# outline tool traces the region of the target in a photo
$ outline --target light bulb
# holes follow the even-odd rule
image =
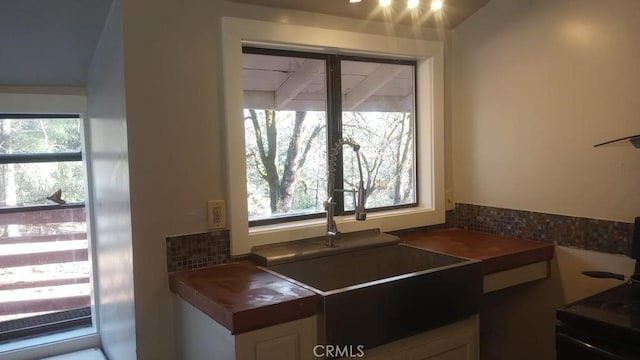
[[[417,8],[419,4],[419,0],[408,0],[407,5],[408,8],[411,9]]]
[[[388,7],[391,3],[391,0],[379,0],[379,2],[380,6],[384,7]]]
[[[442,9],[443,5],[443,1],[441,0],[433,0],[431,3],[431,9],[435,11]]]

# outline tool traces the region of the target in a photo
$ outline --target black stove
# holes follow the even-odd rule
[[[640,295],[632,293],[631,284],[623,284],[568,305],[556,311],[556,351],[558,360],[571,359],[581,359],[585,360],[596,359],[640,359]]]
[[[638,289],[633,290],[630,282],[591,296],[568,305],[556,311],[556,354],[557,360],[598,360],[605,359],[628,360],[640,360],[640,294]],[[640,274],[640,217],[636,217],[630,251],[631,258],[635,259],[635,273]]]
[[[632,287],[628,284],[624,284],[581,300],[569,305],[558,311],[559,320],[568,317],[575,316],[586,317],[592,320],[604,323],[608,326],[615,327],[622,331],[628,331],[635,332],[640,336],[640,296],[632,294]]]

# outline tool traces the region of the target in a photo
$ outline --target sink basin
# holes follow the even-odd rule
[[[408,277],[420,272],[437,269],[442,270],[449,266],[466,261],[465,259],[403,245],[386,246],[350,252],[329,256],[271,266],[268,269],[312,289],[317,293],[324,295],[375,285],[379,283],[399,280],[403,277]]]
[[[400,241],[398,237],[389,234],[383,233],[378,229],[370,229],[360,231],[342,234],[339,239],[334,240],[334,245],[330,247],[325,244],[326,237],[320,237],[284,242],[253,247],[250,255],[253,262],[258,265],[267,266],[301,260],[321,257],[370,248],[396,244]]]
[[[482,295],[482,273],[479,261],[461,258],[400,244],[394,244],[283,263],[261,268],[274,274],[314,291],[319,298],[318,318],[318,343],[328,345],[374,347],[463,319],[479,312]]]

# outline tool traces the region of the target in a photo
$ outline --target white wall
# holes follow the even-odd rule
[[[123,24],[130,175],[136,311],[137,352],[140,359],[170,359],[175,357],[174,328],[172,317],[172,297],[168,287],[165,252],[165,236],[206,231],[206,200],[227,198],[224,156],[224,121],[220,107],[222,94],[220,67],[220,16],[232,16],[335,29],[422,38],[428,40],[438,39],[438,32],[399,26],[394,27],[322,15],[265,8],[213,0],[198,0],[183,2],[164,0],[142,0],[123,3]]]
[[[119,0],[115,0],[93,59],[89,74],[87,86],[89,125],[89,140],[91,165],[93,217],[92,223],[97,251],[97,268],[99,325],[104,352],[110,359],[136,359],[134,302],[132,264],[133,260],[129,192],[129,174],[127,156],[128,149],[124,91],[123,55],[121,36],[121,8]]]
[[[640,155],[630,147],[593,150],[590,145],[611,138],[640,132],[640,125],[634,116],[640,105],[635,99],[640,86],[633,60],[640,51],[633,36],[639,29],[633,18],[639,3],[629,0],[615,2],[616,9],[606,0],[562,1],[493,0],[455,31],[453,68],[447,68],[447,74],[453,73],[451,109],[453,113],[453,170],[448,166],[447,184],[454,187],[456,201],[503,207],[627,221],[640,212]],[[196,0],[188,2],[142,0],[124,3],[123,16],[127,111],[135,288],[137,352],[140,359],[170,359],[175,357],[172,300],[167,282],[164,237],[171,235],[206,231],[206,199],[226,199],[226,180],[223,151],[225,142],[221,112],[220,39],[220,16],[224,15],[344,30],[422,38],[428,40],[439,39],[436,31],[370,23],[315,14],[263,8],[216,0]]]
[[[493,0],[453,31],[452,70],[453,188],[457,202],[591,218],[631,222],[640,212],[640,151],[629,145],[594,149],[591,145],[611,139],[640,133],[640,68],[636,65],[640,52],[640,2],[633,0]],[[483,355],[492,359],[553,359],[555,311],[557,307],[618,284],[617,281],[587,278],[580,273],[585,270],[599,270],[631,274],[634,261],[626,257],[557,246],[551,278],[491,295],[486,298],[484,309]]]
[[[640,3],[636,0],[493,0],[453,31],[453,178],[456,202],[467,203],[628,222],[640,214],[640,151],[630,146],[594,149],[591,145],[611,139],[640,133],[640,69],[636,60],[640,57]]]
[[[621,281],[613,279],[597,279],[585,276],[581,274],[583,271],[594,270],[625,274],[629,275],[633,273],[635,262],[630,258],[622,255],[608,254],[579,249],[563,247],[556,247],[556,257],[559,268],[559,274],[561,282],[563,299],[568,303],[576,301],[590,295],[621,284]]]

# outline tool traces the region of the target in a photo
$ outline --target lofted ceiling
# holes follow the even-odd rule
[[[443,0],[445,6],[437,14],[430,10],[431,0],[420,0],[420,4],[416,10],[406,10],[406,0],[393,0],[389,8],[383,10],[378,4],[378,0],[363,0],[358,3],[349,3],[349,0],[229,0],[234,2],[251,4],[279,8],[290,9],[352,18],[383,22],[390,22],[404,25],[437,28],[453,28],[484,6],[490,0]]]
[[[0,0],[0,86],[84,86],[93,53],[102,31],[112,0]],[[305,11],[354,18],[422,26],[453,28],[485,4],[490,0],[446,0],[442,16],[435,16],[429,9],[429,2],[423,0],[417,11],[409,12],[405,8],[405,0],[395,0],[389,11],[381,11],[377,4],[377,0],[364,0],[359,3],[351,4],[346,0],[230,0],[235,2]]]
[[[15,86],[84,86],[93,53],[102,31],[113,0],[0,0],[0,85]]]

